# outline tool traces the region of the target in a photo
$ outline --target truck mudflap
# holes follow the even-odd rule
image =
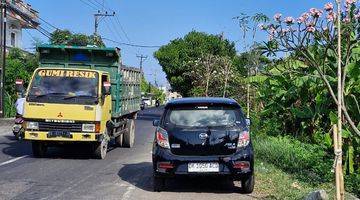
[[[70,133],[64,134],[55,132],[49,133],[50,132],[30,131],[25,131],[24,138],[26,140],[34,140],[53,141],[70,141],[68,142],[75,141],[80,141],[88,142],[101,141],[102,137],[101,138],[102,134],[100,135],[93,133]]]

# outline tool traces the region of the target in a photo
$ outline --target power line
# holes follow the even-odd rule
[[[80,0],[80,1],[90,7],[95,10],[99,10],[97,8],[90,4],[86,1],[84,0]]]
[[[154,45],[143,45],[128,43],[121,42],[115,41],[107,38],[103,38],[101,39],[105,40],[121,45],[129,46],[133,47],[146,48],[159,48],[162,46]]]

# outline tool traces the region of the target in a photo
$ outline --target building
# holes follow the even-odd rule
[[[38,12],[31,7],[31,5],[22,0],[6,0],[7,17],[6,30],[6,48],[12,48],[14,47],[18,48],[22,48],[22,41],[23,29],[36,29],[39,25],[39,19]]]

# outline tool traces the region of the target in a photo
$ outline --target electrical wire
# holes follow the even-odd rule
[[[80,1],[90,7],[95,10],[98,10],[96,7],[90,4],[86,1],[84,0],[80,0]]]
[[[106,38],[101,38],[104,40],[109,41],[115,43],[119,45],[131,46],[132,47],[147,48],[159,48],[162,46],[154,45],[143,45],[128,43],[121,42],[113,40]]]

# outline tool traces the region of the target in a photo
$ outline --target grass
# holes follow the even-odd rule
[[[255,168],[256,178],[255,193],[259,198],[264,199],[287,199],[292,200],[299,199],[303,199],[311,192],[316,190],[323,189],[329,194],[333,193],[332,189],[332,185],[328,183],[323,185],[314,187],[314,185],[300,180],[296,178],[296,177],[285,172],[271,164],[265,162],[257,161],[255,165],[256,169]]]
[[[273,165],[268,163],[257,160],[255,163],[255,173],[256,181],[254,193],[254,196],[260,199],[268,199],[291,200],[295,200],[300,199],[302,200],[311,192],[322,189],[326,191],[329,197],[329,199],[333,199],[334,193],[334,187],[332,183],[328,182],[320,184],[314,184],[310,182],[299,180],[295,175],[287,173]],[[353,195],[347,194],[345,199],[349,200],[356,199]]]

